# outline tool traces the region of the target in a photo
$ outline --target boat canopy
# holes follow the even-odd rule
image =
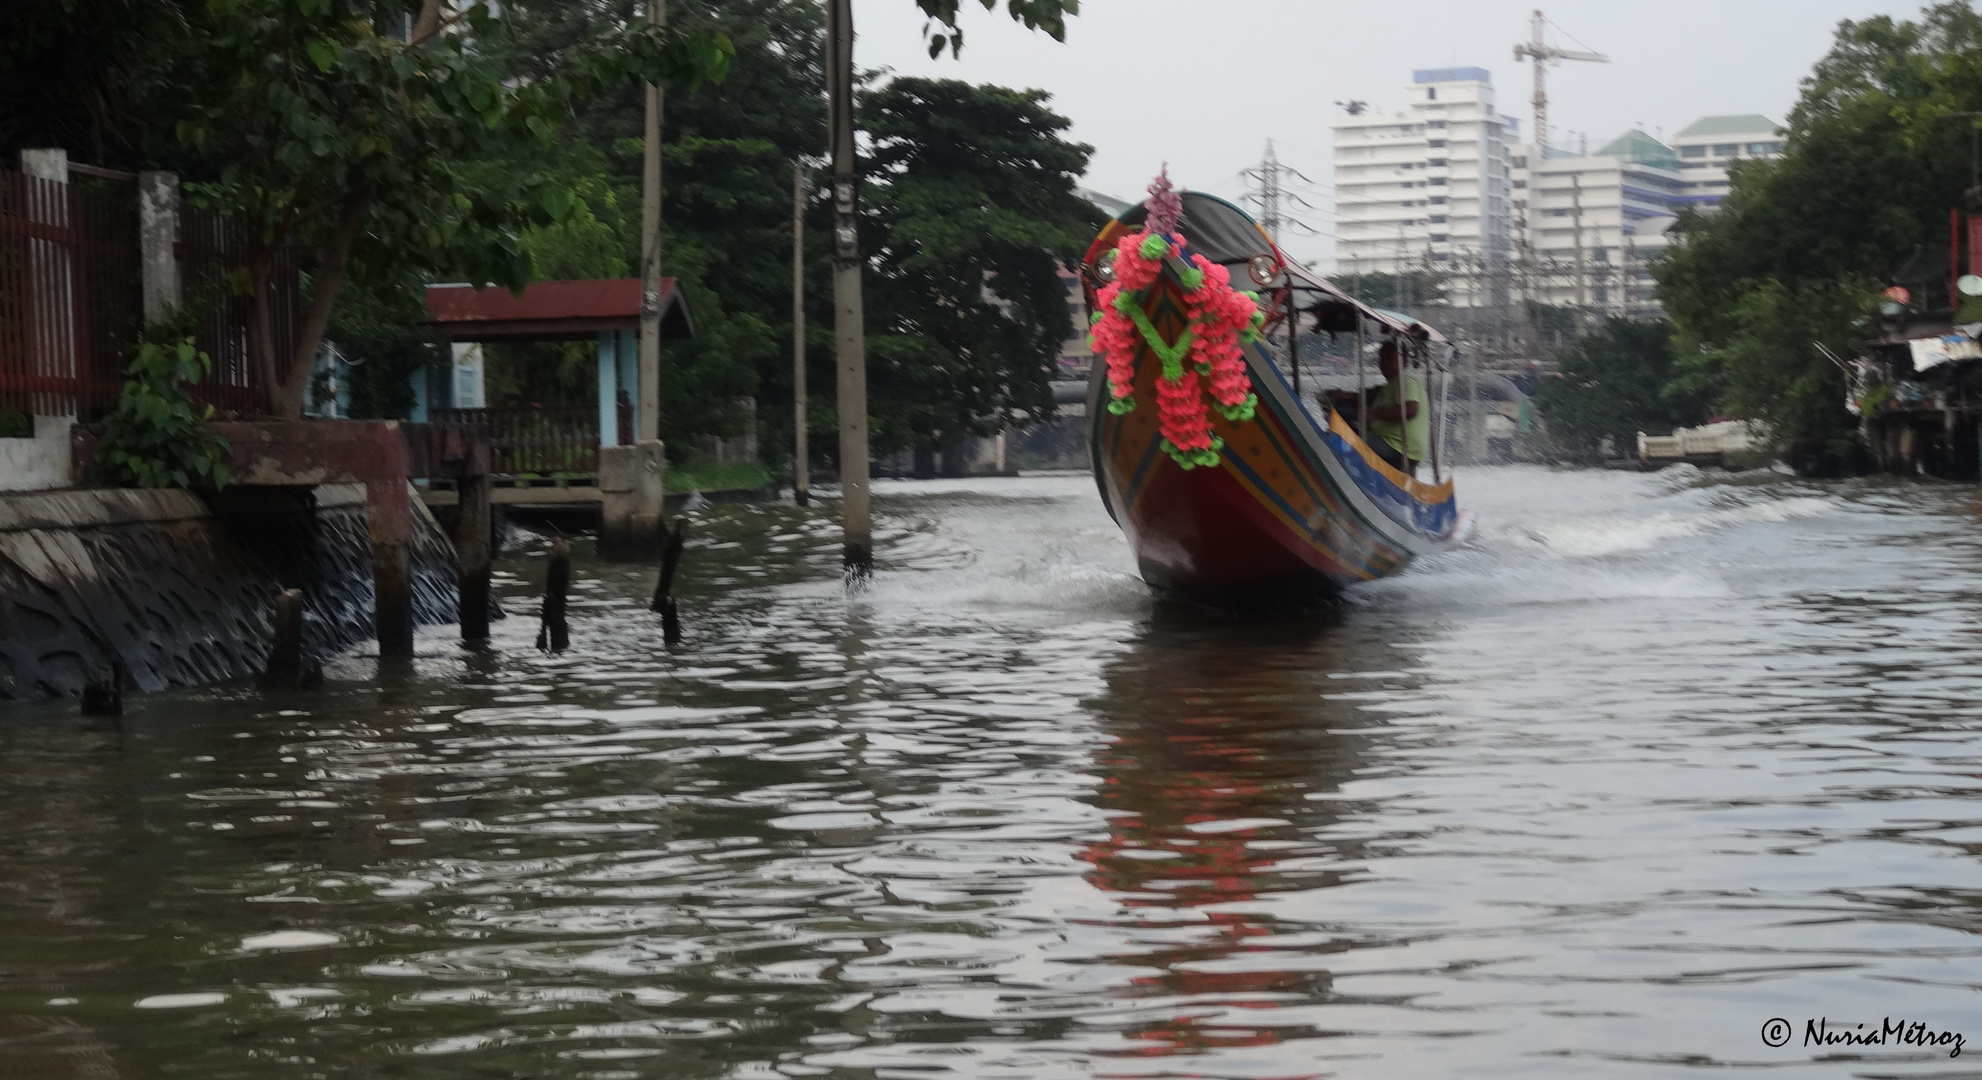
[[[1221,198],[1188,190],[1182,194],[1183,211],[1178,226],[1191,250],[1227,267],[1239,289],[1244,281],[1266,289],[1292,288],[1296,309],[1314,314],[1319,331],[1355,333],[1359,316],[1365,329],[1444,345],[1448,340],[1434,328],[1417,319],[1364,304],[1328,280],[1287,259],[1270,238],[1245,211]],[[1142,227],[1148,213],[1146,204],[1138,204],[1116,219],[1120,227],[1106,229],[1088,256],[1090,266],[1105,244],[1111,244],[1124,230]],[[1273,259],[1274,277],[1264,285],[1248,275],[1253,259],[1263,254]]]

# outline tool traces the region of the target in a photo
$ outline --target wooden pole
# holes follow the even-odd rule
[[[1365,361],[1366,320],[1358,312],[1355,349],[1356,353],[1356,376],[1358,400],[1358,435],[1362,442],[1368,444],[1368,431],[1369,393],[1365,383]]]
[[[536,644],[539,649],[555,652],[565,651],[569,643],[567,613],[567,597],[571,573],[569,546],[565,538],[559,536],[554,541],[547,568],[545,597],[542,605],[541,622]]]
[[[1292,285],[1289,271],[1288,302],[1289,346],[1288,351],[1294,397],[1298,403],[1301,399],[1301,382],[1298,341],[1299,327],[1299,315],[1297,294]]]
[[[483,473],[478,475],[464,475],[457,481],[458,503],[454,540],[458,565],[459,623],[462,641],[484,641],[489,637],[490,609],[492,510],[489,476]]]
[[[645,87],[645,116],[642,195],[642,243],[641,272],[643,296],[639,338],[637,427],[639,441],[658,441],[660,413],[659,359],[660,337],[660,294],[662,247],[661,224],[662,171],[661,138],[664,97],[660,87],[650,84]],[[666,0],[646,0],[648,20],[658,27],[666,24]]]
[[[304,595],[300,589],[287,589],[277,595],[272,606],[273,635],[270,652],[258,684],[266,690],[300,690],[321,680],[321,668],[305,665],[302,654],[302,634]]]
[[[795,436],[793,473],[795,503],[800,506],[809,506],[809,463],[804,298],[804,241],[805,171],[803,165],[795,164],[793,186],[793,285],[792,292],[794,407]]]
[[[685,541],[687,519],[678,517],[663,552],[659,578],[650,609],[662,615],[664,643],[670,646],[678,644],[682,638],[677,605],[672,591]]]
[[[872,571],[872,556],[866,380],[860,250],[857,229],[857,193],[853,115],[853,37],[851,0],[829,0],[829,53],[826,66],[829,83],[834,229],[832,250],[835,316],[843,528],[843,565],[849,584],[859,585]]]

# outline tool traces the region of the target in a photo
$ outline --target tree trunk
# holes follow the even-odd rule
[[[309,309],[305,315],[281,380],[274,389],[276,413],[284,419],[300,419],[315,355],[320,345],[348,264],[350,252],[369,201],[366,193],[359,191],[348,196],[335,231],[327,248]]]
[[[278,377],[269,296],[269,282],[273,252],[264,248],[249,262],[250,311],[249,346],[256,373],[268,395],[271,408],[276,408]]]

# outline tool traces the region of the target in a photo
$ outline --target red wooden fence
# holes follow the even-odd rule
[[[0,410],[93,418],[117,399],[143,319],[135,185],[119,184],[64,184],[0,169]],[[267,412],[269,397],[247,349],[247,297],[234,293],[227,273],[242,253],[238,227],[220,215],[187,207],[181,214],[181,240],[177,252],[186,303],[205,313],[194,342],[213,359],[213,372],[194,387],[195,398],[222,409],[246,413]],[[292,251],[279,254],[272,288],[274,333],[280,362],[285,361],[300,322],[299,260]]]
[[[596,407],[557,407],[523,406],[469,409],[430,409],[430,419],[437,423],[488,425],[493,460],[491,474],[501,476],[596,474],[598,465],[599,425]]]

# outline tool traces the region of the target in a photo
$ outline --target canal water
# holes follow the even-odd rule
[[[1513,469],[1470,471],[1460,490],[1482,521],[1476,544],[1354,593],[1336,621],[1210,622],[1153,606],[1085,476],[880,485],[877,586],[853,603],[841,594],[831,508],[714,507],[697,518],[686,569],[687,643],[670,653],[643,602],[652,572],[596,564],[581,543],[571,651],[548,657],[531,648],[544,543],[531,538],[501,563],[507,619],[489,651],[467,652],[435,630],[405,670],[342,657],[323,692],[271,698],[238,686],[134,698],[121,725],[75,718],[73,706],[13,709],[0,724],[0,1078],[454,1078],[1648,1077],[1749,1067],[1797,1077],[1975,1076],[1982,1064],[1982,548],[1975,488],[1888,480],[1819,484],[1776,475],[1612,474]],[[1888,1019],[1952,1045],[1808,1045],[1811,1034],[1878,1033]]]

